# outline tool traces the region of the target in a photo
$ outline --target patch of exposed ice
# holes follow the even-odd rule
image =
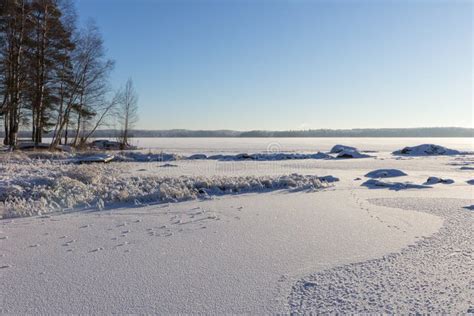
[[[379,169],[370,172],[365,175],[365,177],[372,178],[385,178],[396,177],[404,176],[408,175],[404,172],[400,170],[396,169]]]
[[[421,156],[442,155],[458,155],[462,154],[462,152],[444,147],[439,145],[431,144],[423,144],[416,146],[410,147],[406,147],[400,150],[394,151],[393,154],[396,155]]]

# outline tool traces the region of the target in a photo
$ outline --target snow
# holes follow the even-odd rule
[[[402,313],[465,314],[474,307],[471,279],[474,251],[473,220],[472,173],[458,168],[472,163],[472,156],[395,157],[390,152],[416,140],[402,139],[383,152],[384,144],[366,146],[367,140],[344,141],[354,147],[380,150],[370,159],[333,159],[227,160],[221,158],[247,152],[266,152],[237,146],[231,141],[224,151],[187,148],[175,153],[164,146],[168,154],[152,151],[112,153],[123,158],[108,164],[79,165],[72,163],[74,157],[66,153],[33,157],[34,153],[0,153],[0,198],[9,200],[10,215],[42,215],[0,220],[0,277],[2,281],[0,314],[112,314],[241,314]],[[450,185],[422,185],[432,175],[456,181]],[[297,155],[314,155],[315,139],[308,150],[288,152]],[[354,180],[383,170],[365,185]],[[394,173],[386,170],[396,170],[405,174],[400,178],[383,178]],[[208,159],[185,159],[196,152],[206,155]],[[195,147],[203,148],[209,144],[207,140]],[[260,143],[246,140],[250,147]],[[23,205],[29,212],[20,213]],[[66,212],[47,212],[60,209]]]
[[[460,151],[433,144],[423,144],[418,146],[410,147],[406,147],[401,150],[394,151],[393,154],[396,155],[423,156],[432,155],[458,155],[462,154]]]
[[[182,176],[178,177],[136,176],[122,176],[119,165],[110,166],[84,165],[79,166],[64,164],[58,165],[40,162],[27,165],[17,165],[12,163],[7,171],[0,176],[0,197],[4,204],[1,214],[4,218],[11,217],[28,216],[93,205],[100,209],[112,203],[159,203],[183,201],[193,199],[207,199],[216,195],[244,193],[286,189],[297,190],[313,190],[327,187],[329,183],[337,181],[335,177],[329,176],[321,178],[315,175],[302,175],[295,173],[287,175],[271,176],[206,177],[200,176],[194,177]]]
[[[370,172],[365,175],[365,177],[372,178],[384,178],[395,177],[406,176],[408,175],[404,172],[400,170],[396,169],[379,169]]]

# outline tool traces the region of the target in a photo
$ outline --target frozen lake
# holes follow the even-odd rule
[[[287,152],[304,152],[329,151],[334,144],[343,144],[357,147],[361,150],[380,151],[393,151],[401,148],[405,146],[412,146],[427,143],[439,144],[453,149],[474,151],[474,139],[470,138],[135,138],[132,143],[142,148],[159,149],[166,152],[187,153],[218,153],[264,152],[269,151],[276,152],[280,151]]]

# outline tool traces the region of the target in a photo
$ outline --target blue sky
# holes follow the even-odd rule
[[[274,130],[332,128],[448,126],[471,127],[473,122],[473,47],[473,1],[407,1],[345,1],[259,0],[221,1],[180,0],[172,1],[144,0],[75,0],[80,20],[95,19],[104,37],[108,55],[117,62],[110,82],[116,88],[132,76],[139,95],[140,117],[139,128],[152,129],[229,129],[242,130],[261,129]]]

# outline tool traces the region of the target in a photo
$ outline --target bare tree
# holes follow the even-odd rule
[[[92,120],[97,119],[103,124],[103,118],[101,114],[106,108],[108,113],[110,109],[107,109],[109,103],[106,99],[108,88],[107,78],[114,66],[114,62],[105,58],[103,43],[102,37],[94,23],[89,23],[86,28],[79,33],[75,41],[75,48],[72,58],[72,81],[67,83],[68,87],[68,100],[64,103],[61,123],[56,128],[56,133],[51,146],[55,146],[59,144],[63,134],[67,135],[69,125],[75,122],[75,136],[73,142],[74,147],[84,142],[84,139],[87,134],[86,129],[92,125],[96,125],[97,121]]]
[[[1,92],[3,96],[0,111],[4,120],[5,137],[4,144],[14,148],[17,142],[17,137],[22,117],[22,113],[21,108],[24,103],[24,88],[26,73],[25,60],[25,52],[27,48],[28,22],[28,18],[30,7],[29,3],[24,0],[6,0],[0,2],[0,70]]]
[[[132,129],[138,121],[138,95],[134,88],[132,79],[130,77],[126,83],[125,87],[120,93],[120,98],[119,100],[117,117],[120,130],[119,139],[122,148],[128,147],[129,143],[130,133]]]

